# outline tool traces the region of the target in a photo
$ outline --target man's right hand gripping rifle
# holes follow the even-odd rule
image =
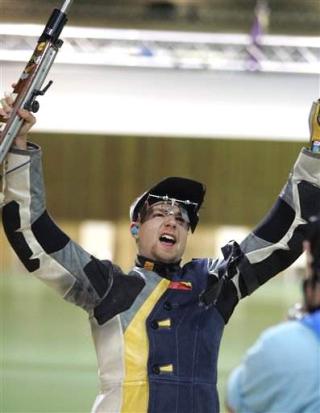
[[[92,256],[69,238],[54,222],[46,211],[41,169],[41,151],[38,146],[27,142],[27,136],[33,126],[36,122],[36,118],[28,110],[20,109],[18,113],[24,121],[14,141],[9,155],[3,166],[4,200],[2,213],[4,227],[8,240],[27,269],[40,279],[52,287],[68,301],[80,306],[90,313],[94,314],[99,323],[103,323],[129,308],[145,285],[144,281],[141,276],[124,274],[120,268],[107,260],[101,261]],[[10,117],[14,101],[12,95],[7,95],[1,101],[0,118],[3,122]],[[25,173],[30,163],[37,174],[33,183],[27,181],[33,177],[32,173]],[[20,228],[24,228],[29,234],[26,239]],[[48,268],[53,273],[48,275]],[[33,204],[36,197],[36,205]]]
[[[24,122],[14,141],[14,145],[18,148],[23,150],[27,149],[27,135],[32,127],[36,123],[36,119],[32,113],[24,109],[19,109],[18,112],[19,116],[24,120]],[[12,106],[14,102],[12,95],[8,94],[1,100],[0,115],[0,119],[5,122],[9,118],[12,111]],[[1,132],[0,135],[1,137]]]

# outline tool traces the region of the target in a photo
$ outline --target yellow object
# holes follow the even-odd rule
[[[159,366],[160,372],[163,373],[172,373],[173,371],[173,366],[172,364],[169,364],[165,365]]]
[[[164,319],[166,320],[161,320],[157,322],[159,327],[162,328],[170,328],[171,326],[171,319]]]
[[[311,149],[316,152],[320,152],[320,99],[317,101],[313,102],[310,113],[309,118],[310,137]]]

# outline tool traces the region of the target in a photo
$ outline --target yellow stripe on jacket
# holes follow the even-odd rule
[[[148,408],[148,394],[149,390],[148,386],[147,369],[147,365],[149,349],[146,327],[146,320],[158,300],[167,289],[170,282],[166,279],[162,279],[141,307],[131,322],[128,326],[124,335],[125,347],[125,379],[123,387],[123,400],[121,413],[146,413]]]

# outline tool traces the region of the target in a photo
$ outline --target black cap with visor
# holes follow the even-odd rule
[[[160,202],[166,202],[179,205],[187,211],[190,222],[191,231],[194,232],[199,220],[199,210],[203,202],[206,189],[202,183],[191,179],[180,177],[167,177],[155,185],[136,199],[130,208],[130,217],[131,221],[137,221],[139,217],[140,212],[146,203],[150,206],[155,203]]]

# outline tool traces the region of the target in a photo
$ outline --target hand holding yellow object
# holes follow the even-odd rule
[[[319,152],[320,154],[320,99],[314,102],[313,102],[310,113],[309,117],[310,137],[311,148],[312,152]]]

